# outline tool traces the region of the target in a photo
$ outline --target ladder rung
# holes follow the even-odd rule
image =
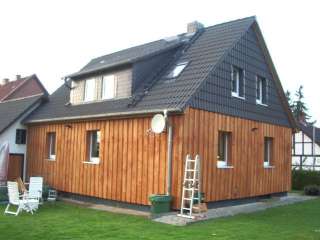
[[[186,181],[198,181],[198,179],[191,179],[187,178],[187,179],[184,180]]]
[[[183,198],[183,200],[191,201],[193,199],[191,198]]]
[[[191,208],[181,208],[184,210],[189,210],[190,212]]]
[[[185,188],[184,186],[184,190],[191,191],[189,190],[193,190],[197,191],[199,189],[195,188]]]
[[[191,172],[197,172],[198,170],[191,169],[187,169],[186,171]]]

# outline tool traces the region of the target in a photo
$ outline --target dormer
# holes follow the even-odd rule
[[[125,69],[110,71],[103,73],[81,78],[82,79],[73,79],[71,83],[70,99],[70,103],[73,104],[89,103],[92,102],[110,100],[115,100],[125,98],[129,98],[132,93],[132,68],[125,68]]]

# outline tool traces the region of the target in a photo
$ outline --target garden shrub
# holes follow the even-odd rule
[[[319,171],[301,170],[293,170],[292,173],[292,189],[295,190],[304,190],[305,187],[309,185],[316,185],[320,186],[320,173]]]
[[[304,191],[305,195],[316,196],[318,196],[320,193],[320,187],[317,185],[309,185],[304,187]]]

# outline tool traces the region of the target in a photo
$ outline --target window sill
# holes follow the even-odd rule
[[[239,98],[237,99],[245,100],[245,97],[242,97],[240,96],[236,93],[232,92],[232,97]]]
[[[56,160],[57,159],[52,159],[48,158],[44,160],[47,160],[45,161],[55,162]]]
[[[258,101],[256,101],[256,104],[259,105],[266,107],[268,107],[268,105],[260,102]]]
[[[274,166],[264,166],[265,169],[274,169],[276,167]]]
[[[99,165],[100,162],[95,162],[85,161],[82,163],[94,165]]]
[[[231,166],[217,166],[218,169],[232,169],[235,167]]]

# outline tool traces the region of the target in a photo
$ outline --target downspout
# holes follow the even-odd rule
[[[169,120],[168,115],[168,111],[166,110],[164,110],[164,115],[166,120],[167,130],[167,170],[167,195],[171,195],[172,177],[172,155],[173,137],[173,128]]]
[[[315,124],[314,122],[313,128],[313,132],[312,147],[313,162],[313,172],[315,169],[316,160],[315,153]]]

